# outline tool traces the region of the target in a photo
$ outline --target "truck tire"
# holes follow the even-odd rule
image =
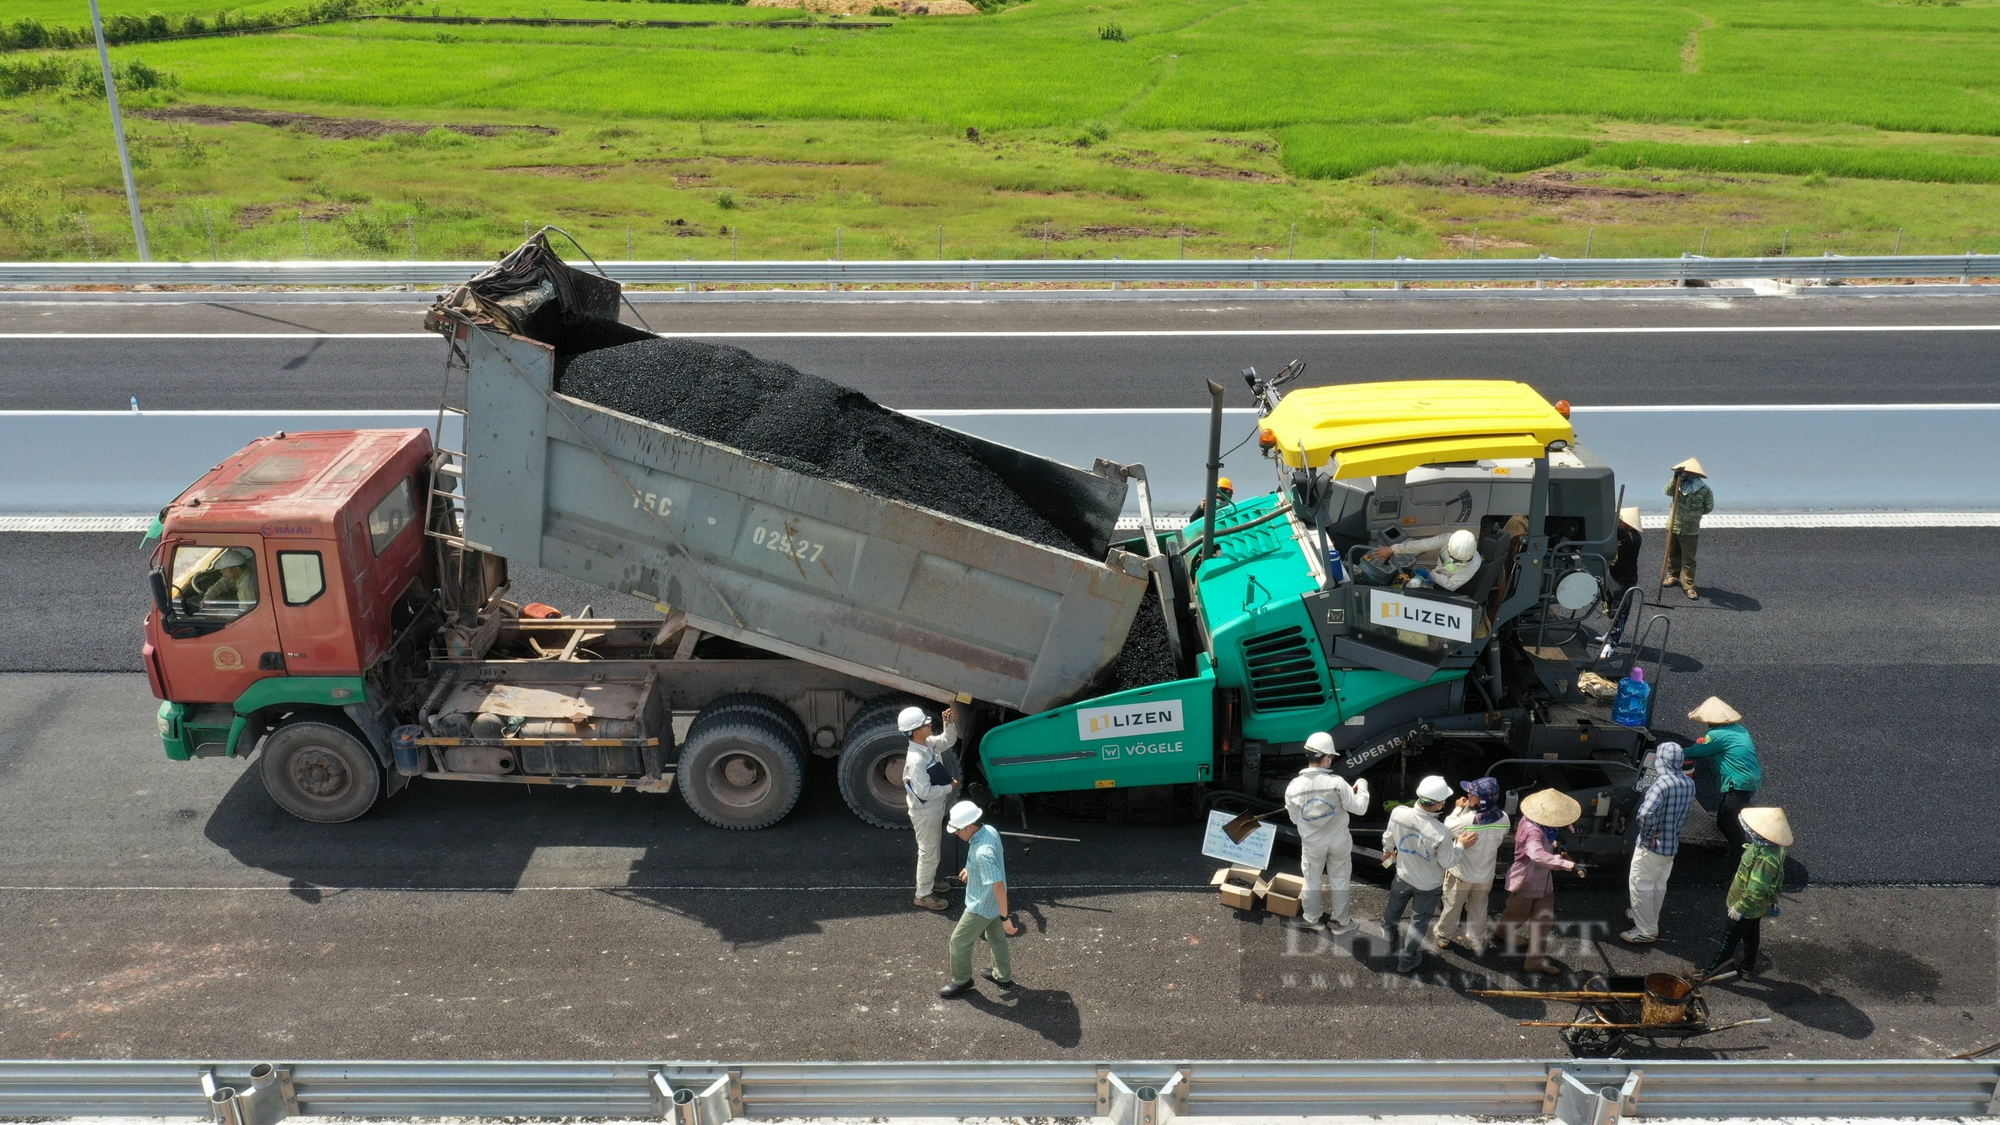
[[[939,706],[912,695],[896,693],[871,698],[863,703],[847,723],[843,737],[844,742],[856,732],[875,723],[885,715],[891,726],[902,709],[909,706],[922,706],[929,713],[934,713]]]
[[[703,727],[717,721],[723,721],[747,713],[759,716],[768,723],[778,725],[788,734],[790,746],[803,764],[810,751],[809,735],[803,722],[792,708],[769,696],[751,692],[737,692],[718,697],[702,707],[690,725],[689,737]]]
[[[784,818],[798,802],[804,781],[801,760],[789,745],[789,733],[757,715],[739,712],[690,731],[679,758],[676,782],[687,805],[699,818],[724,829],[751,830],[769,827]]]
[[[896,728],[897,713],[912,701],[896,697],[889,706],[868,705],[847,727],[837,769],[841,795],[857,817],[877,828],[909,830],[910,826],[902,778],[903,762],[911,740]]]
[[[341,725],[321,720],[299,719],[282,724],[265,739],[259,770],[268,794],[278,806],[300,819],[317,823],[345,823],[364,815],[375,803],[381,792],[382,772],[374,755],[358,735]]]

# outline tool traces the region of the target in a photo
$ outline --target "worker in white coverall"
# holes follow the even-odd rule
[[[944,823],[958,785],[944,756],[960,739],[957,709],[948,706],[943,712],[944,733],[935,735],[930,717],[922,707],[910,706],[900,712],[897,726],[911,738],[902,769],[907,809],[916,839],[917,859],[914,905],[935,911],[946,911],[951,905],[941,894],[950,890],[950,883],[936,878]]]
[[[1351,784],[1331,770],[1336,749],[1329,733],[1312,734],[1305,743],[1311,764],[1288,784],[1285,800],[1287,810],[1300,835],[1304,887],[1302,897],[1302,914],[1297,924],[1308,929],[1324,923],[1331,934],[1340,935],[1353,929],[1350,906],[1351,851],[1350,814],[1365,814],[1370,800],[1366,779]],[[1322,881],[1331,889],[1330,911],[1323,912]]]
[[[1476,536],[1471,531],[1460,529],[1449,534],[1408,540],[1389,546],[1378,547],[1370,552],[1372,557],[1385,561],[1392,556],[1412,556],[1438,551],[1438,562],[1417,575],[1417,580],[1444,590],[1455,591],[1467,584],[1477,572],[1481,563]]]

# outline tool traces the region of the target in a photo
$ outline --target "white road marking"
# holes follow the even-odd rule
[[[1977,411],[2000,411],[2000,403],[1855,403],[1850,404],[1679,404],[1595,406],[1577,405],[1571,408],[1573,414],[1612,413],[1786,412]],[[1197,407],[1167,408],[956,408],[934,409],[900,407],[899,412],[930,418],[943,417],[1000,416],[1209,415],[1210,409]],[[1224,407],[1224,415],[1255,415],[1256,408]],[[97,413],[116,414],[120,411],[105,411]],[[0,411],[0,417],[10,412]]]
[[[1416,328],[1148,329],[1110,330],[807,331],[736,331],[660,333],[667,338],[708,339],[937,339],[1030,338],[1342,337],[1600,335],[1723,335],[1947,332],[1966,333],[2000,331],[2000,324],[1933,324],[1923,325],[1727,325]],[[239,332],[113,333],[48,332],[44,333],[0,333],[0,340],[258,340],[363,339],[437,342],[436,334],[421,332],[369,333],[243,333]]]
[[[1929,512],[1711,513],[1702,519],[1702,529],[1804,529],[2000,527],[2000,511],[1935,511]],[[1664,528],[1668,520],[1666,514],[1641,515],[1642,529]]]
[[[561,892],[640,891],[711,892],[910,892],[907,882],[888,885],[846,885],[824,886],[794,885],[624,885],[620,884],[524,886],[503,885],[432,887],[393,886],[293,885],[1,885],[0,892],[285,892],[308,891],[331,892],[506,893],[530,891]],[[1212,891],[1211,884],[1033,884],[1023,883],[1014,889],[1025,891],[1104,890],[1131,891]]]
[[[373,333],[282,332],[252,333],[230,332],[205,333],[191,332],[157,333],[93,333],[48,332],[44,333],[0,333],[0,339],[15,340],[166,340],[190,339],[211,340],[310,340],[333,339],[421,340],[435,343],[441,338],[436,334],[421,332]]]
[[[51,533],[74,532],[102,533],[117,532],[142,532],[148,528],[153,517],[141,515],[38,515],[34,516],[0,516],[0,532],[36,532]]]

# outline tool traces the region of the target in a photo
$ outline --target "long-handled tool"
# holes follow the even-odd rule
[[[1648,601],[1660,597],[1658,591],[1665,588],[1668,582],[1668,564],[1677,523],[1678,509],[1681,498],[1680,485],[1682,473],[1677,469],[1672,477],[1674,484],[1671,499],[1669,518],[1666,526],[1668,546],[1663,552],[1661,572],[1658,584],[1647,596]],[[1653,603],[1664,606],[1664,599]]]

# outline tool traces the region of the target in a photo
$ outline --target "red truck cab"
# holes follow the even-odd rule
[[[143,661],[154,694],[163,700],[159,726],[169,757],[237,755],[285,716],[319,707],[330,722],[364,718],[369,705],[365,676],[395,641],[397,607],[421,603],[433,588],[422,526],[433,442],[427,429],[282,432],[258,439],[208,472],[159,514],[150,579],[154,604],[146,619]],[[372,745],[370,722],[348,722]]]

